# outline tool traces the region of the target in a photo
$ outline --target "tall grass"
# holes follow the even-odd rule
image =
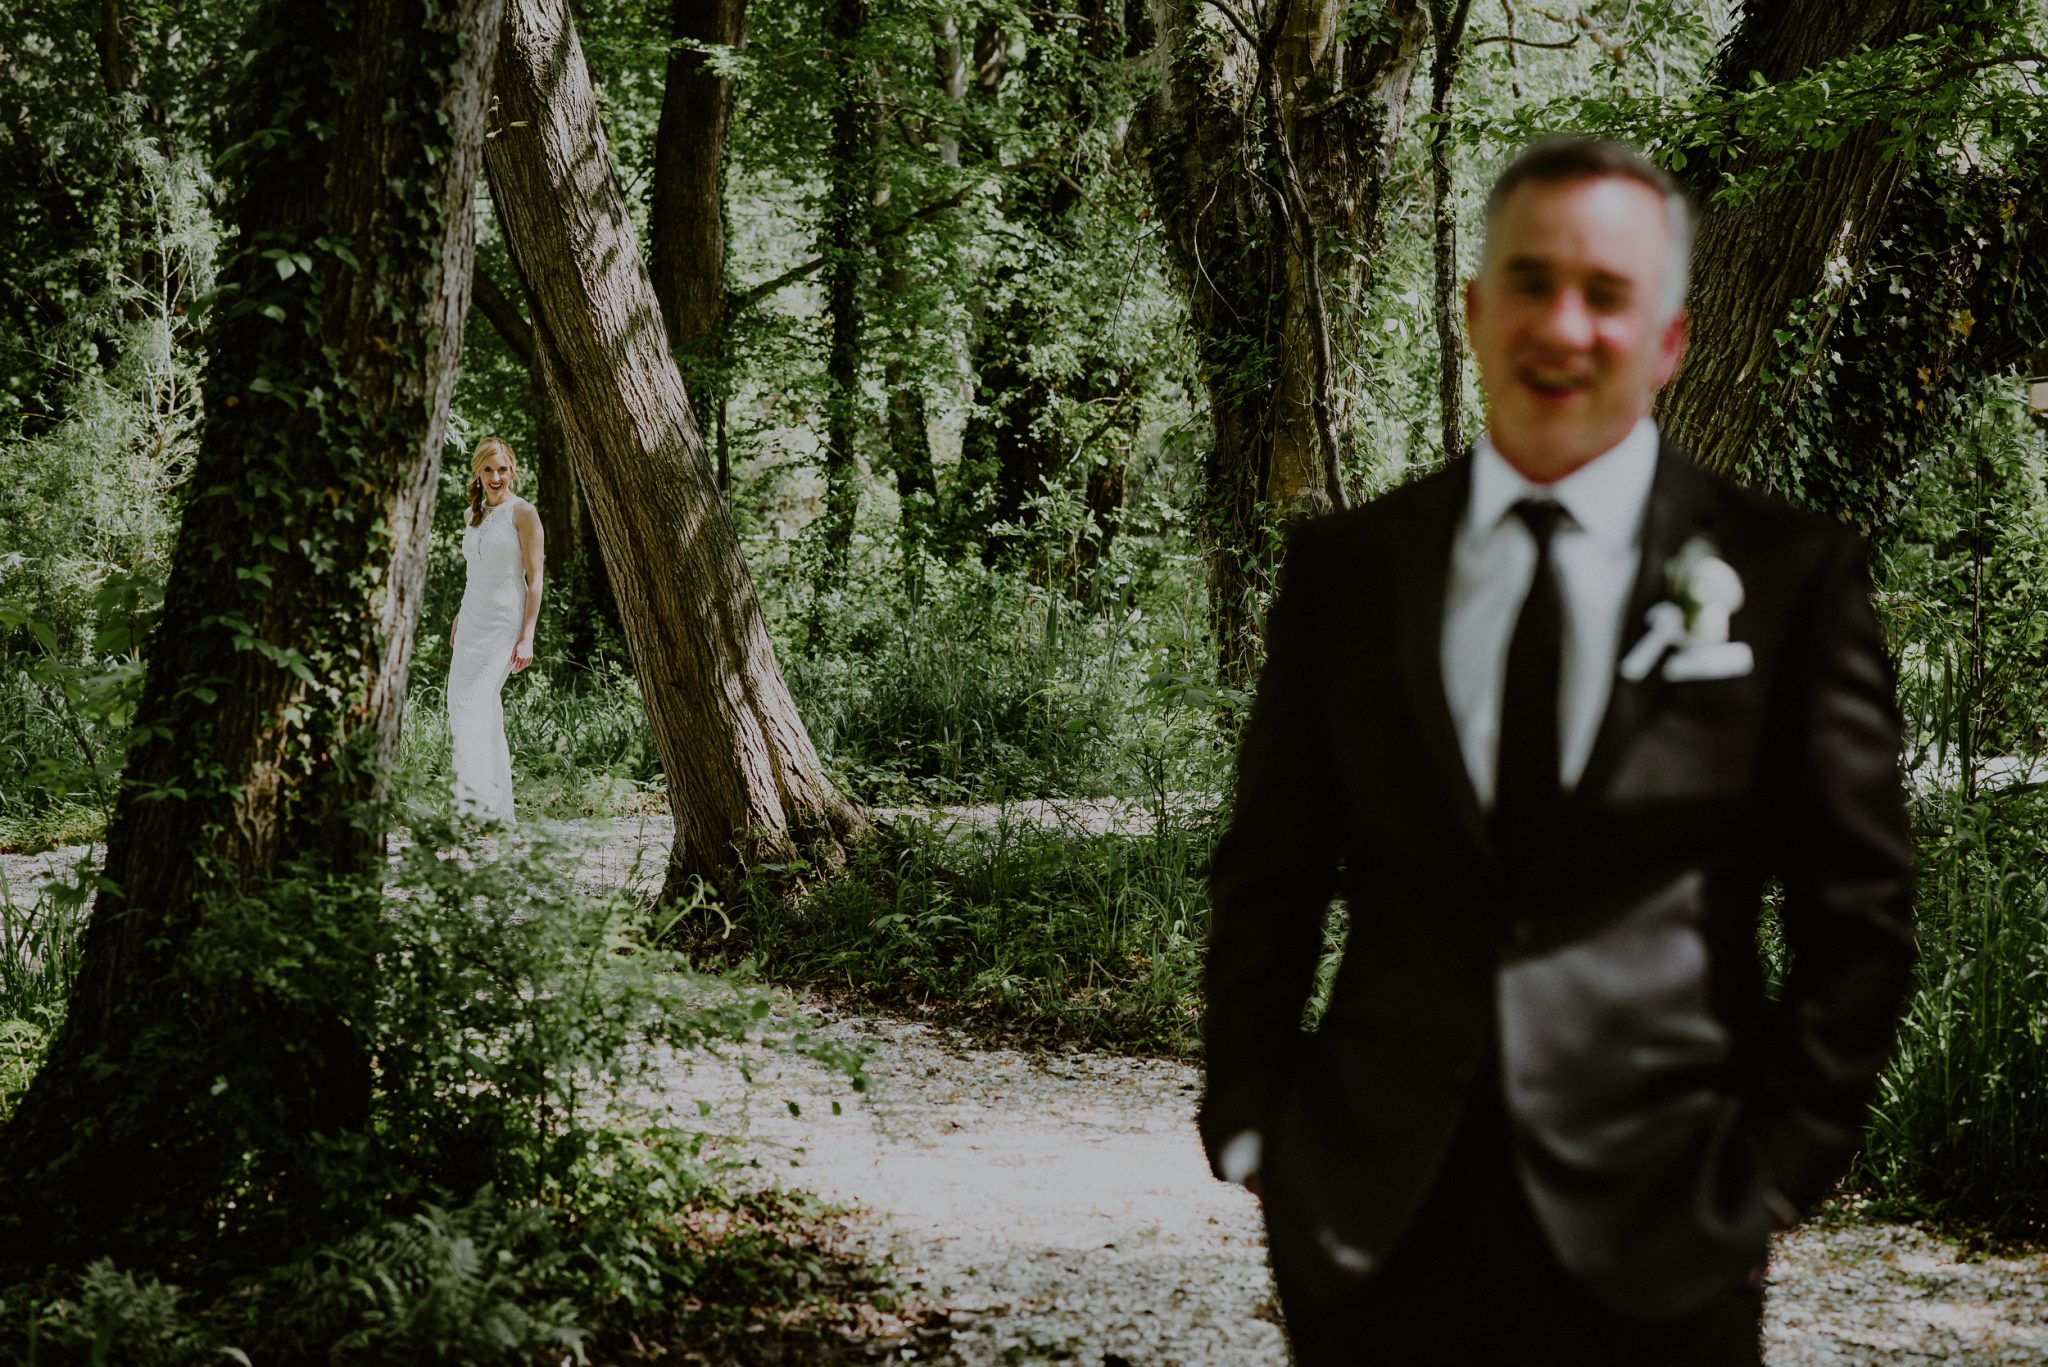
[[[1897,1055],[1884,1077],[1854,1180],[1896,1213],[1966,1221],[2003,1232],[2038,1237],[2048,1232],[2048,797],[2034,791],[1971,803],[1945,796],[1923,813],[1925,848],[1918,905],[1921,961],[1916,992],[1903,1024]]]
[[[764,871],[725,908],[696,910],[678,929],[697,957],[744,962],[773,979],[807,984],[892,1008],[924,1012],[1014,1038],[1179,1055],[1192,1054],[1198,1041],[1200,976],[1209,920],[1204,874],[1213,831],[1208,823],[1165,821],[1146,834],[1078,834],[1005,816],[986,829],[901,819],[803,899],[789,898],[787,870]]]
[[[104,827],[120,760],[118,736],[107,718],[93,707],[94,697],[73,686],[75,678],[91,675],[85,668],[52,669],[46,659],[0,654],[0,850],[35,850],[93,839]]]
[[[0,1123],[11,1113],[14,1098],[26,1088],[61,1017],[80,964],[85,892],[81,886],[58,884],[40,890],[32,900],[16,900],[16,891],[0,879]]]
[[[591,669],[560,663],[533,667],[507,681],[504,692],[506,734],[512,754],[515,796],[520,814],[530,817],[567,818],[614,814],[656,801],[663,783],[658,754],[633,675],[619,662],[605,661]],[[452,773],[445,693],[441,682],[416,677],[409,695],[400,751],[401,784],[415,801],[434,808],[445,802]]]

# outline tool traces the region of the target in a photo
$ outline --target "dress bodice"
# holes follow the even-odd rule
[[[462,546],[469,586],[474,587],[481,581],[501,583],[506,580],[523,581],[524,575],[518,534],[512,509],[516,500],[509,497],[497,506],[487,508],[480,524],[470,526],[466,519],[462,531]]]

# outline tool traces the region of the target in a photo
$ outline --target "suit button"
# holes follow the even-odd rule
[[[1533,947],[1537,938],[1536,926],[1528,920],[1517,920],[1511,924],[1510,937],[1512,943],[1517,949],[1527,950]]]
[[[1453,1072],[1453,1077],[1455,1081],[1462,1084],[1469,1083],[1476,1079],[1480,1070],[1479,1060],[1473,1059],[1457,1065]]]

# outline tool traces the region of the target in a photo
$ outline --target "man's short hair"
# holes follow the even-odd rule
[[[1604,178],[1622,178],[1636,181],[1656,191],[1666,203],[1672,248],[1672,266],[1667,275],[1663,301],[1668,313],[1675,314],[1683,305],[1687,288],[1694,228],[1694,210],[1688,195],[1669,174],[1627,144],[1579,135],[1551,135],[1529,145],[1510,161],[1493,183],[1486,202],[1485,225],[1489,239],[1501,205],[1515,188],[1527,182],[1555,183]]]

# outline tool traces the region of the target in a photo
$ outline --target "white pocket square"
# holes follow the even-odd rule
[[[1754,669],[1753,651],[1748,643],[1737,641],[1689,644],[1674,651],[1665,660],[1662,672],[1667,681],[1680,682],[1723,680],[1746,676]]]

